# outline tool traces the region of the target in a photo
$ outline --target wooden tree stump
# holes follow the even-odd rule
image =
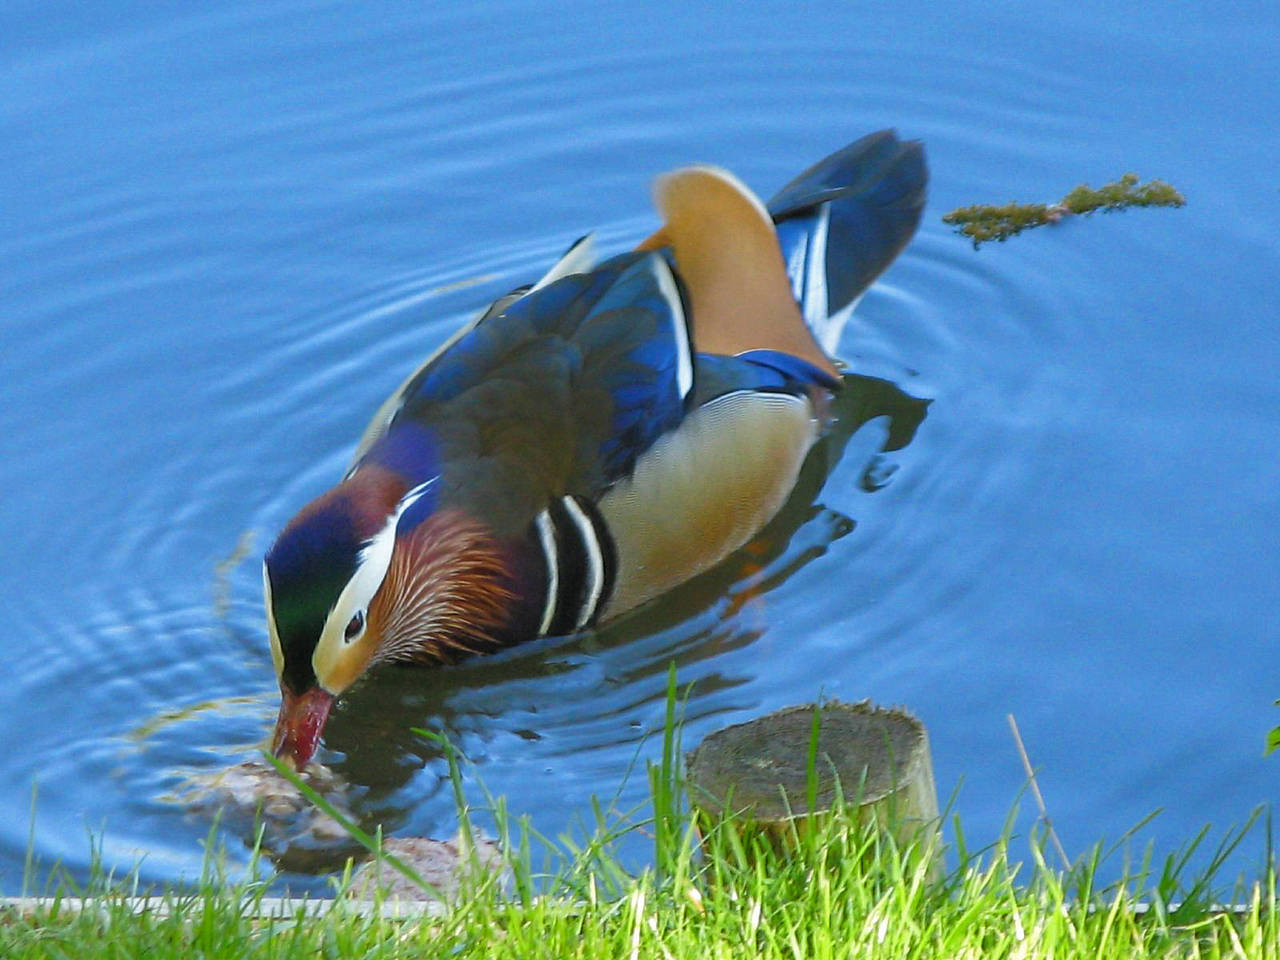
[[[716,823],[726,814],[765,833],[778,847],[807,828],[812,792],[814,818],[825,817],[841,797],[848,812],[856,812],[861,823],[892,832],[902,850],[913,848],[931,860],[931,874],[936,877],[941,867],[938,806],[927,734],[922,723],[904,710],[879,708],[865,701],[853,705],[832,701],[821,704],[790,707],[758,719],[726,728],[708,736],[686,759],[690,797],[701,822]],[[819,725],[810,786],[810,760],[815,708]]]

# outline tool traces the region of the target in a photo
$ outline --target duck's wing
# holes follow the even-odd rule
[[[867,135],[815,164],[778,191],[766,206],[773,220],[795,300],[799,303],[805,320],[826,352],[833,354],[850,307],[899,254],[918,227],[925,200],[928,176],[923,147],[918,141],[900,141],[892,129]]]
[[[403,405],[410,385],[415,382],[421,373],[459,340],[478,325],[501,313],[518,300],[529,294],[571,274],[587,272],[595,265],[597,254],[593,235],[587,234],[576,240],[536,284],[521,286],[498,298],[487,308],[461,327],[419,365],[380,406],[366,428],[353,455],[348,476],[368,452],[370,447],[380,438]]]
[[[639,456],[683,418],[693,382],[693,358],[679,286],[666,259],[657,253],[630,253],[611,259],[588,273],[572,273],[525,294],[468,331],[404,386],[399,407],[380,436],[369,447],[363,459],[414,477],[440,474],[440,503],[454,504],[485,520],[498,535],[518,536],[549,501],[571,496],[593,503],[607,487],[630,472]]]

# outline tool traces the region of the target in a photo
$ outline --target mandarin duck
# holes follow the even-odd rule
[[[300,510],[264,557],[264,590],[270,646],[282,697],[272,751],[302,769],[313,755],[332,705],[370,666],[393,661],[441,664],[535,638],[584,631],[638,607],[717,563],[750,541],[785,503],[842,379],[830,355],[850,307],[907,243],[919,222],[927,177],[922,147],[884,130],[858,140],[800,174],[765,204],[729,172],[699,165],[658,178],[653,195],[664,225],[635,249],[595,264],[589,236],[575,243],[541,280],[499,298],[414,371],[376,412],[339,484]]]

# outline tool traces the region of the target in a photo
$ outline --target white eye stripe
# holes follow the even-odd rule
[[[428,491],[440,477],[434,477],[410,489],[401,499],[394,514],[394,519],[397,524],[402,515]]]
[[[398,524],[403,514],[426,493],[438,478],[433,478],[409,490],[401,499],[378,533],[368,541],[358,555],[357,569],[332,611],[343,614],[343,628],[355,609],[365,609],[381,585],[389,568]]]
[[[325,677],[324,665],[333,663],[340,651],[353,644],[364,634],[365,623],[357,635],[347,639],[346,628],[357,611],[363,615],[385,580],[391,562],[398,523],[405,512],[417,502],[434,484],[439,477],[434,477],[406,492],[386,519],[381,530],[366,543],[357,556],[356,571],[346,585],[328,615],[312,659],[313,667],[318,677]]]
[[[390,555],[399,521],[405,512],[417,502],[435,483],[438,477],[434,477],[412,488],[402,496],[395,509],[389,516],[382,529],[365,544],[359,555],[358,565],[362,566],[367,563],[379,563],[385,553],[388,566]],[[382,567],[379,584],[386,571],[386,566]],[[352,581],[360,575],[358,570]]]

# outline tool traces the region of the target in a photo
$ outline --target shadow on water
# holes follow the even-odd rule
[[[843,391],[834,406],[834,423],[805,462],[794,492],[778,516],[753,541],[717,567],[602,630],[566,639],[540,641],[443,669],[426,670],[411,666],[384,668],[347,694],[326,728],[327,755],[335,772],[349,785],[346,798],[363,829],[391,834],[407,825],[415,809],[446,789],[441,776],[419,777],[420,770],[442,771],[445,759],[437,746],[412,732],[415,727],[441,732],[476,759],[482,759],[484,731],[497,727],[533,746],[559,723],[576,728],[569,750],[637,744],[648,732],[633,719],[638,708],[663,702],[668,664],[674,661],[680,671],[701,664],[685,717],[712,714],[715,697],[754,678],[732,674],[713,662],[724,654],[750,647],[765,632],[764,598],[854,529],[857,521],[820,504],[819,494],[852,437],[872,420],[887,420],[887,437],[858,477],[861,488],[871,493],[887,484],[894,470],[888,455],[909,445],[926,416],[931,401],[912,397],[887,380],[846,374]],[[297,835],[283,843],[269,843],[280,867],[300,874],[336,869],[351,851],[346,844]]]

